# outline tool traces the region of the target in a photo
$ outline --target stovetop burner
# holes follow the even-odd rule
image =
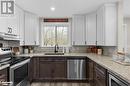
[[[13,56],[12,52],[10,48],[0,48],[0,65],[4,65],[8,64],[13,65],[18,63],[27,59],[29,59],[29,57],[25,57]]]
[[[29,57],[12,57],[10,65],[13,65],[25,60],[31,58]]]

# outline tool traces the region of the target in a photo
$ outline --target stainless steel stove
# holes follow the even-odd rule
[[[11,49],[7,48],[0,48],[0,66],[1,66],[0,68],[8,67],[9,68],[8,71],[9,76],[8,78],[10,85],[8,86],[26,86],[28,77],[28,63],[30,62],[30,58],[28,57],[18,57],[13,55],[11,51]]]

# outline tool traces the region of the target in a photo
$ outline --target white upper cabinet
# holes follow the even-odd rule
[[[96,45],[96,27],[97,29],[96,24],[96,11],[95,13],[91,13],[86,15],[86,41],[87,45]]]
[[[25,45],[35,45],[34,38],[34,34],[33,36],[34,32],[32,26],[33,25],[33,21],[31,13],[27,12],[25,12],[25,28],[24,35],[25,33],[24,37],[25,36],[24,42],[25,40]]]
[[[21,46],[24,45],[24,10],[17,6],[17,8],[19,19],[18,26],[19,24],[19,32],[20,44]]]
[[[35,17],[36,21],[35,19],[36,23],[34,37],[35,35],[34,39],[35,37],[35,45],[40,45],[40,39],[39,41],[40,34],[39,30],[40,26],[39,28],[40,25],[39,22],[40,24],[39,19],[36,15]]]
[[[103,6],[99,9],[98,8],[97,15],[97,45],[100,46],[117,46],[117,8],[116,4],[106,4]]]
[[[86,44],[85,37],[85,16],[83,15],[74,15],[72,19],[72,45],[85,45]]]
[[[38,26],[37,22],[38,24],[38,19],[37,21],[38,17],[37,16],[29,12],[25,12],[25,25],[24,38],[25,44],[23,45],[39,45],[39,42],[37,41],[39,41],[37,36],[39,36],[39,33],[36,31],[39,31],[38,28],[39,30]]]
[[[100,8],[97,12],[97,45],[104,45],[103,41],[104,43],[104,36],[103,38],[104,30],[103,32],[104,28],[103,30],[104,22],[103,21],[104,13],[104,7]]]

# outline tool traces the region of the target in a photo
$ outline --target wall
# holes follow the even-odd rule
[[[124,52],[124,40],[123,35],[124,37],[123,28],[123,0],[119,0],[118,5],[118,52]]]
[[[124,18],[124,24],[128,25],[127,26],[127,52],[130,53],[130,18]]]

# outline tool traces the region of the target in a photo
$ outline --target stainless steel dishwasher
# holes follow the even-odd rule
[[[80,59],[70,58],[72,59],[67,59],[67,79],[70,80],[86,80],[86,60],[84,59]]]

